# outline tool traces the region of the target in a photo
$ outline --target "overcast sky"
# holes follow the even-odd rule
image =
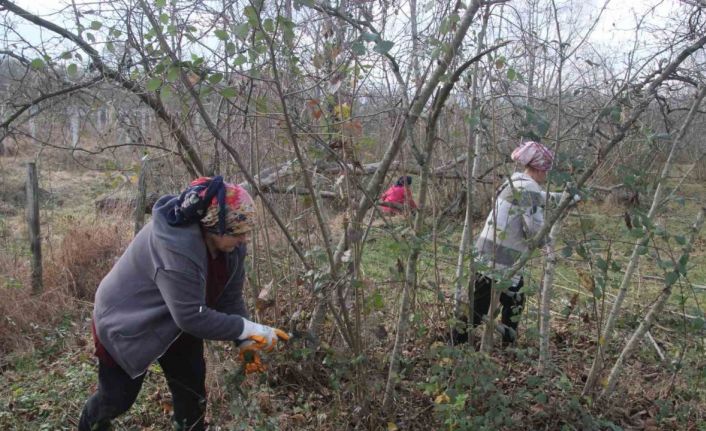
[[[599,24],[591,37],[591,41],[598,44],[612,46],[619,48],[628,48],[634,37],[633,29],[635,24],[635,16],[641,16],[656,5],[655,10],[651,13],[647,21],[657,23],[663,20],[679,4],[679,0],[611,0],[607,9],[604,13]],[[14,0],[18,5],[32,12],[46,17],[59,24],[63,24],[56,15],[50,16],[70,4],[65,0]],[[21,31],[27,38],[36,39],[38,35],[36,28],[23,25]],[[597,14],[599,6],[603,4],[605,0],[583,0],[584,5],[593,4],[594,13],[590,13],[591,17]],[[560,0],[559,4],[565,3]]]

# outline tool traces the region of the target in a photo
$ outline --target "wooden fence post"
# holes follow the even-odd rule
[[[145,213],[146,209],[146,176],[148,168],[149,160],[147,156],[144,156],[142,162],[137,186],[138,188],[137,192],[134,219],[134,235],[138,235],[137,234],[144,224]]]
[[[28,164],[28,175],[26,187],[27,203],[26,201],[27,211],[27,217],[30,245],[32,255],[31,264],[31,282],[33,294],[38,294],[42,292],[42,262],[39,207],[39,191],[37,170],[34,161]]]

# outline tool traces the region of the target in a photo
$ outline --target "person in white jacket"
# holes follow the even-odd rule
[[[548,171],[552,168],[554,156],[551,150],[537,142],[529,141],[522,144],[512,152],[511,159],[523,167],[523,171],[514,173],[498,190],[494,208],[489,214],[476,243],[476,249],[480,266],[486,269],[475,274],[474,297],[472,306],[474,327],[481,324],[490,307],[491,291],[503,278],[503,272],[514,265],[519,258],[528,248],[527,241],[540,230],[544,222],[544,207],[548,199],[547,193],[540,187],[546,180]],[[515,342],[519,318],[525,302],[524,294],[520,291],[523,286],[523,277],[520,272],[509,280],[510,284],[499,296],[502,309],[500,329],[503,333],[503,343]],[[466,326],[452,330],[453,340],[455,344],[467,342]],[[558,202],[562,193],[549,193],[549,200]],[[458,317],[463,322],[469,322],[466,314]]]

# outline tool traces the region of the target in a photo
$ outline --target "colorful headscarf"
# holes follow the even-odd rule
[[[199,221],[204,228],[214,233],[236,235],[247,233],[255,228],[255,208],[252,198],[246,190],[237,185],[225,182],[221,176],[214,177],[202,177],[195,180],[182,192],[168,223],[177,226],[190,224]]]
[[[537,142],[529,141],[522,144],[512,152],[511,156],[512,160],[517,162],[524,166],[528,166],[541,171],[548,171],[552,169],[552,167],[554,156],[551,150],[545,146]]]

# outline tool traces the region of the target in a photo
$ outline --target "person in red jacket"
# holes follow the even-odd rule
[[[411,188],[412,180],[412,176],[401,176],[394,185],[389,188],[381,195],[381,200],[384,204],[379,207],[383,213],[390,215],[396,215],[406,212],[410,209],[417,209],[417,206],[414,200]]]

